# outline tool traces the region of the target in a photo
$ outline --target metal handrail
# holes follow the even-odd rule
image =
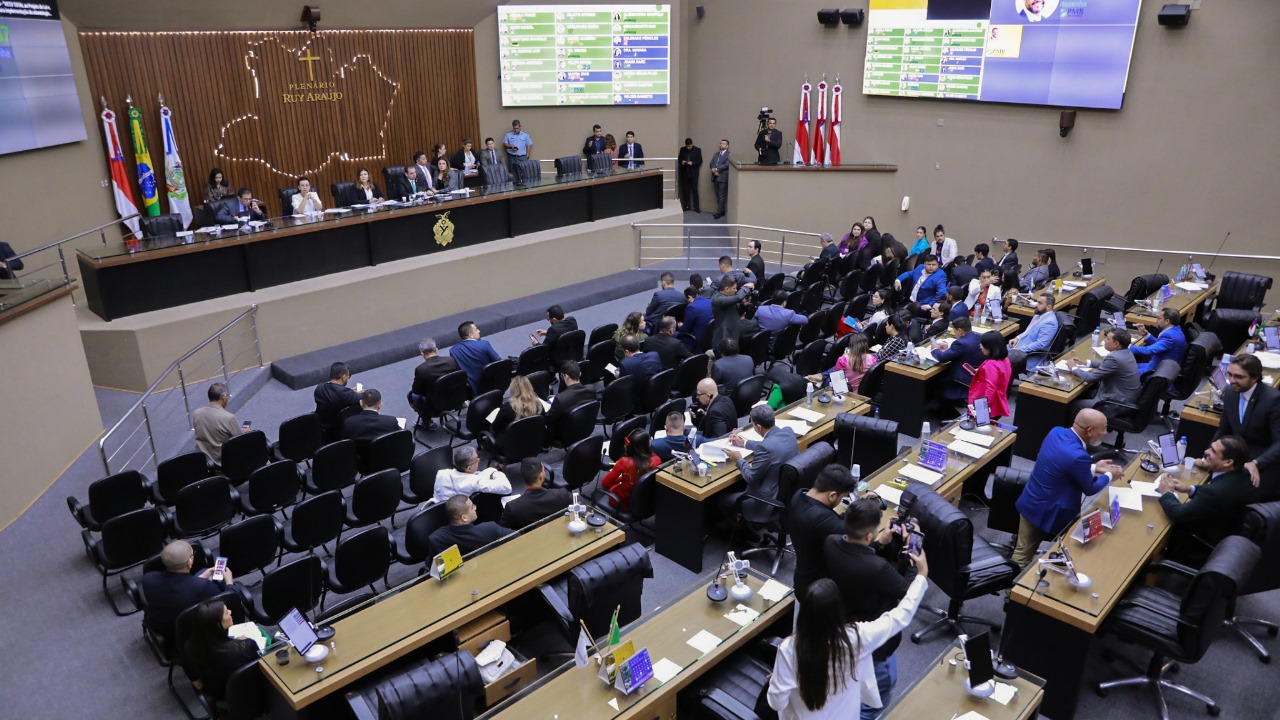
[[[190,423],[191,406],[187,393],[187,383],[181,364],[216,341],[221,362],[221,372],[224,382],[229,381],[226,353],[222,340],[226,333],[247,317],[252,317],[253,342],[259,368],[263,365],[260,342],[256,324],[257,303],[253,305],[171,363],[147,389],[136,403],[108,430],[100,437],[97,444],[104,470],[109,476],[112,472],[106,449],[107,442],[117,432],[141,409],[144,421],[140,428],[145,428],[153,459],[158,459],[154,434],[150,426],[150,418],[147,412],[146,402],[169,377],[177,370],[184,406]],[[132,438],[136,429],[125,438]],[[198,366],[202,369],[209,361]]]
[[[16,259],[21,259],[34,254],[57,247],[65,243],[95,232],[100,232],[118,223],[123,223],[129,220],[141,217],[141,213],[136,213],[129,216],[123,217],[93,228],[26,252],[16,256]],[[103,244],[106,244],[105,234],[103,237]]]
[[[632,228],[637,229],[652,227],[659,228],[666,227],[687,228],[696,227],[719,228],[727,230],[732,229],[743,230],[741,229],[759,230],[804,236],[819,237],[823,234],[819,233],[744,224],[698,223],[631,223]]]
[[[693,223],[631,223],[632,228],[637,234],[635,262],[636,267],[643,267],[647,261],[662,262],[684,259],[687,268],[691,268],[693,261],[713,260],[723,254],[722,247],[713,242],[709,244],[695,243],[695,240],[729,240],[734,254],[741,255],[743,240],[755,240],[763,247],[766,243],[779,245],[777,249],[768,251],[776,254],[781,264],[788,265],[788,258],[808,257],[807,253],[795,253],[796,245],[807,250],[817,246],[811,243],[797,242],[797,238],[810,239],[821,237],[822,233],[800,231],[745,224]],[[645,255],[645,240],[674,240],[681,244],[650,246],[651,250],[678,251],[678,255]],[[646,235],[646,229],[679,229],[681,234]],[[698,235],[694,233],[697,228],[714,228],[726,235]],[[781,239],[757,237],[757,233],[777,233]],[[695,253],[702,250],[713,250],[715,255],[705,256]],[[788,235],[792,236],[792,250],[787,250]]]
[[[1280,256],[1245,254],[1217,253],[1212,254],[1200,251],[1195,252],[1187,250],[1174,250],[1154,248],[1141,248],[1087,244],[1061,243],[1055,242],[1045,246],[1057,248],[1065,247],[1082,249],[1087,252],[1093,250],[1146,253],[1153,253],[1165,255],[1181,255],[1205,257],[1209,256],[1224,259],[1234,259],[1257,260],[1280,261]]]

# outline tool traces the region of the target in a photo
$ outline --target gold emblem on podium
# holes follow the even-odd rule
[[[436,216],[437,220],[433,228],[435,240],[440,246],[446,246],[453,241],[455,225],[448,218],[450,212],[444,212]]]

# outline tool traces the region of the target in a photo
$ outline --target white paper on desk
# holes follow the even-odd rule
[[[616,697],[614,697],[609,700],[608,704],[615,712],[620,710]]]
[[[874,353],[878,353],[882,348],[882,344],[877,344],[869,347],[869,352]]]
[[[1079,289],[1087,286],[1087,282],[1075,281],[1063,281],[1063,286],[1067,288],[1075,289]]]
[[[654,676],[660,683],[665,683],[680,673],[682,669],[681,666],[667,658],[663,657],[653,663],[652,668]]]
[[[783,427],[791,429],[798,438],[807,434],[813,428],[810,424],[801,420],[795,420],[779,419],[775,421],[776,426]],[[743,434],[739,433],[740,437]]]
[[[759,617],[760,613],[749,607],[742,604],[738,604],[733,611],[725,614],[726,618],[740,626],[745,627]]]
[[[1100,357],[1105,358],[1111,353],[1102,346],[1094,346],[1092,351]]]
[[[1273,370],[1280,369],[1280,354],[1273,352],[1264,351],[1255,353],[1264,368]]]
[[[485,418],[487,423],[492,424],[496,418],[501,408],[496,406]]]
[[[257,645],[260,653],[266,646],[266,639],[260,631],[255,623],[251,621],[232,625],[227,631],[228,638],[237,639],[246,638],[254,641]]]
[[[985,448],[957,439],[947,445],[948,449],[974,459],[980,459],[985,456],[986,452]]]
[[[876,495],[896,506],[901,504],[902,490],[898,488],[888,485],[881,485],[872,490]]]
[[[1109,501],[1118,499],[1120,507],[1124,509],[1142,512],[1142,494],[1139,490],[1115,486],[1109,486]]]
[[[739,431],[736,435],[746,441],[754,441],[759,442],[763,440],[762,436],[752,428],[747,428],[749,429]]]
[[[711,652],[723,641],[714,635],[705,630],[700,630],[697,634],[688,640],[687,643],[704,654]]]
[[[1072,369],[1069,363],[1065,360],[1059,360],[1053,364],[1059,370],[1069,373]]]
[[[811,423],[817,423],[824,419],[825,414],[804,408],[793,408],[788,411],[788,414]]]
[[[786,592],[791,588],[771,578],[762,585],[759,591],[760,596],[764,599],[773,602],[777,602],[784,599]]]
[[[902,475],[909,478],[926,484],[932,487],[936,487],[940,482],[942,478],[942,474],[922,467],[913,463],[909,463],[900,470]]]
[[[1016,696],[1017,690],[1013,685],[996,681],[992,698],[1003,705],[1008,705],[1011,700]]]
[[[923,361],[932,360],[932,348],[925,346],[923,347],[914,347],[913,349],[915,354]]]
[[[1208,288],[1207,284],[1185,281],[1176,283],[1175,287],[1185,290],[1195,292],[1201,291]]]
[[[1134,480],[1130,482],[1130,488],[1145,497],[1159,498],[1161,494],[1157,489],[1157,483]]]
[[[182,238],[183,237],[190,237],[193,235],[193,231],[188,231],[183,230],[183,231],[176,231],[176,237]]]
[[[728,460],[725,450],[731,447],[736,452],[744,459],[750,456],[753,451],[744,447],[732,446],[728,439],[723,439],[698,445],[698,453],[701,458],[712,463],[721,463]]]
[[[351,212],[350,208],[344,207],[340,208],[329,208],[322,211],[327,214],[337,214]]]
[[[964,714],[956,717],[953,720],[990,720],[986,716],[976,711],[969,711]]]
[[[257,229],[261,228],[269,224],[269,221],[249,221],[248,224],[251,228]]]
[[[396,418],[398,424],[401,430],[405,429],[407,421],[407,418]]]
[[[198,228],[195,232],[199,233],[208,234],[215,234],[220,232],[221,227],[214,225],[216,226],[209,226]]]
[[[297,218],[305,218],[309,216],[306,214],[299,214],[295,213],[290,217]]]
[[[963,430],[957,428],[953,433],[957,440],[985,448],[989,448],[994,442],[994,438],[988,435],[970,431]]]

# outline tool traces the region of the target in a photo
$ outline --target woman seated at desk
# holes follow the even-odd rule
[[[625,439],[625,454],[600,482],[600,486],[617,497],[619,504],[616,510],[624,512],[629,510],[629,499],[634,486],[639,478],[661,464],[661,460],[652,450],[650,434],[644,428],[636,428]]]
[[[462,180],[459,172],[451,168],[448,159],[443,157],[438,157],[435,161],[436,172],[433,180],[434,192],[437,194],[442,194],[449,193],[462,188]]]
[[[971,407],[977,397],[985,397],[988,401],[990,416],[993,421],[1010,415],[1010,410],[1008,405],[1007,394],[1011,376],[1011,365],[1008,358],[1007,341],[1001,333],[995,330],[984,332],[980,339],[980,348],[986,358],[975,371],[968,393],[968,403]]]
[[[476,185],[479,180],[479,161],[473,151],[473,144],[469,138],[463,141],[463,147],[453,155],[450,164],[454,169],[461,172],[464,186],[469,187]]]
[[[293,214],[314,214],[323,212],[324,207],[316,192],[312,190],[309,178],[305,176],[298,179],[297,187],[298,193],[291,196]]]
[[[372,204],[378,201],[386,200],[383,193],[372,180],[368,170],[362,167],[358,171],[357,180],[355,181],[354,192],[355,194],[354,201],[359,204]]]
[[[545,407],[528,379],[523,376],[517,375],[512,378],[510,385],[510,397],[501,407],[491,425],[491,429],[495,436],[500,436],[505,429],[514,421],[545,413]]]
[[[864,376],[877,362],[875,355],[869,352],[870,338],[867,333],[858,333],[853,336],[844,352],[837,360],[833,368],[818,374],[806,376],[806,380],[818,386],[826,384],[833,373],[840,372],[844,375],[850,392],[856,393]]]
[[[184,652],[194,673],[193,684],[203,692],[213,698],[218,706],[225,709],[227,684],[230,675],[237,669],[257,659],[260,655],[258,642],[249,637],[230,638],[228,632],[235,623],[230,610],[221,600],[208,600],[198,606],[191,636],[186,642]],[[255,629],[268,644],[271,639],[259,628]]]
[[[204,201],[207,204],[213,203],[228,198],[232,196],[232,191],[226,182],[221,168],[213,168],[210,173],[205,190]]]

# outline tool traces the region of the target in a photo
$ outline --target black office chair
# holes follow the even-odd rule
[[[639,544],[631,544],[583,563],[538,588],[539,594],[550,611],[552,622],[567,642],[575,646],[580,632],[579,620],[584,623],[592,639],[604,637],[609,633],[613,614],[617,610],[619,626],[635,621],[642,613],[641,599],[644,579],[653,577],[653,569],[648,549]]]
[[[423,419],[427,418],[429,426],[431,418],[436,418],[442,426],[448,428],[447,420],[453,420],[455,428],[458,424],[456,417],[462,410],[471,393],[470,385],[465,371],[457,370],[437,378],[415,408],[419,415],[414,427],[424,426]]]
[[[756,367],[763,365],[769,360],[772,341],[772,334],[766,330],[761,330],[743,339],[740,346],[740,353],[752,358],[753,362]]]
[[[314,622],[317,625],[325,624],[332,620],[374,600],[377,595],[373,592],[367,591],[356,594],[341,601],[318,613]]]
[[[886,361],[878,362],[865,373],[856,390],[857,394],[868,398],[877,408],[883,405],[880,397],[885,371],[890,362]]]
[[[615,354],[616,344],[612,339],[607,339],[589,345],[585,361],[581,366],[582,373],[581,382],[586,385],[591,385],[602,380],[606,385],[614,381],[614,376],[606,370],[609,364],[617,365]]]
[[[774,336],[768,357],[764,364],[766,372],[776,363],[789,363],[789,357],[795,350],[801,326],[797,325],[789,325]]]
[[[129,470],[94,481],[88,488],[88,504],[83,504],[74,497],[68,496],[66,502],[71,513],[81,527],[95,532],[100,530],[103,523],[122,514],[143,508],[148,501],[151,491],[151,483],[140,473],[135,470]]]
[[[1224,348],[1237,348],[1246,341],[1249,327],[1256,321],[1261,320],[1260,311],[1265,302],[1265,295],[1272,285],[1272,278],[1258,275],[1228,271],[1223,276],[1213,310],[1204,317],[1204,328],[1218,335]]]
[[[434,483],[439,470],[452,467],[451,447],[441,446],[422,453],[413,458],[408,475],[402,478],[401,499],[404,503],[415,505],[428,501],[434,496]]]
[[[335,490],[340,490],[354,483],[358,472],[357,451],[353,440],[343,439],[326,445],[317,450],[313,458],[311,472],[305,483],[305,493],[317,494]]]
[[[1222,632],[1238,592],[1258,563],[1261,553],[1258,547],[1244,537],[1232,536],[1221,541],[1199,571],[1168,561],[1148,565],[1146,572],[1170,571],[1191,581],[1186,593],[1180,596],[1161,588],[1138,583],[1126,593],[1108,617],[1104,629],[1121,640],[1142,646],[1154,653],[1145,674],[1099,683],[1094,688],[1102,698],[1114,687],[1144,686],[1154,690],[1164,718],[1169,718],[1164,690],[1173,690],[1205,703],[1208,713],[1214,717],[1220,714],[1220,707],[1210,697],[1164,678],[1168,662],[1197,663]]]
[[[656,475],[658,471],[655,469],[639,477],[632,489],[629,509],[622,511],[620,498],[599,486],[592,494],[592,502],[596,509],[604,512],[628,527],[629,530],[638,531],[644,534],[651,534],[644,530],[642,523],[654,515],[656,508]]]
[[[549,368],[554,372],[558,372],[562,364],[567,361],[581,362],[584,358],[584,348],[587,337],[586,330],[574,330],[565,333],[556,339],[554,346],[550,350],[550,357]]]
[[[693,396],[698,382],[709,376],[709,369],[710,359],[707,355],[699,353],[682,360],[676,369],[676,373],[670,396],[676,398],[685,398]]]
[[[183,610],[177,615],[173,640],[170,646],[171,652],[171,661],[167,675],[167,683],[169,691],[189,720],[197,720],[197,716],[189,708],[187,702],[174,684],[175,671],[181,668],[190,682],[197,678],[197,674],[185,656],[185,644],[194,632],[199,603]],[[246,616],[239,594],[229,589],[225,592],[208,599],[211,601],[221,601],[231,610],[234,622],[243,622]],[[207,713],[204,717],[212,716],[213,701],[192,685],[191,689]],[[260,676],[261,672],[255,660],[252,664]]]
[[[1275,562],[1280,555],[1280,501],[1250,505],[1246,509],[1243,520],[1242,535],[1248,538],[1258,546],[1261,552],[1260,560],[1246,582],[1239,590],[1240,596],[1262,593],[1280,588],[1280,563]],[[1269,663],[1271,656],[1269,652],[1254,635],[1247,630],[1245,626],[1255,626],[1265,630],[1270,637],[1275,638],[1280,632],[1280,627],[1275,623],[1260,619],[1236,616],[1234,603],[1228,612],[1227,625],[1253,646],[1262,662]]]
[[[749,549],[739,554],[740,558],[763,552],[771,552],[773,556],[771,575],[777,574],[781,559],[787,550],[789,533],[786,523],[788,503],[798,489],[810,487],[822,469],[832,462],[835,452],[835,448],[824,442],[817,442],[784,463],[779,470],[778,494],[771,498],[748,492],[739,497],[735,509],[735,514],[738,519],[734,531],[741,527],[756,530],[765,536],[764,546]],[[767,509],[764,515],[749,520],[744,514],[744,504],[754,501],[757,509]]]
[[[490,465],[505,465],[538,455],[545,447],[547,434],[545,417],[541,414],[516,420],[509,424],[500,435],[495,436],[487,430],[482,436],[477,450],[488,456]]]
[[[205,537],[216,532],[223,526],[229,524],[240,510],[240,496],[225,476],[214,476],[191,484],[179,491],[175,503],[172,530],[173,536],[179,538]]]
[[[833,462],[849,468],[853,463],[857,463],[865,475],[885,465],[898,455],[898,425],[896,421],[877,418],[867,415],[855,415],[841,413],[836,416],[834,431],[836,450]]]
[[[804,376],[817,374],[831,366],[822,365],[827,349],[828,341],[824,338],[818,338],[807,344],[796,356],[794,369],[797,374]]]
[[[1131,282],[1129,290],[1116,301],[1113,297],[1114,302],[1109,306],[1119,310],[1126,311],[1139,301],[1148,297],[1161,287],[1170,283],[1167,275],[1157,273],[1137,276]]]
[[[599,473],[605,438],[599,435],[594,435],[577,441],[567,447],[560,475],[562,485],[571,491],[577,490],[594,481]]]
[[[356,197],[355,183],[351,181],[345,181],[331,184],[330,188],[335,207],[347,207],[360,201]]]
[[[532,387],[536,395],[544,400],[550,400],[551,396],[550,389],[552,378],[552,374],[546,370],[538,370],[525,376]]]
[[[966,632],[963,623],[988,625],[998,631],[1001,623],[962,614],[963,601],[1012,587],[1020,569],[1000,554],[980,536],[975,533],[970,519],[931,488],[912,486],[903,492],[903,505],[910,503],[912,517],[917,520],[925,537],[925,551],[929,560],[930,580],[951,598],[946,611],[927,607],[922,608],[941,616],[937,621],[911,635],[912,643],[918,643],[925,636],[944,627],[958,635]]]
[[[219,532],[218,545],[218,554],[227,558],[227,566],[233,573],[236,580],[242,583],[253,572],[265,572],[266,568],[281,556],[281,527],[276,518],[270,515],[257,515],[223,527]]]
[[[664,428],[667,415],[673,412],[678,412],[683,414],[688,408],[688,402],[685,397],[679,397],[665,403],[649,416],[648,431],[651,437]]]
[[[511,177],[506,165],[499,164],[481,165],[481,175],[483,183],[487,186],[499,186],[507,184],[511,182]]]
[[[640,391],[637,412],[652,413],[669,401],[675,380],[676,370],[672,368],[656,373],[647,379]]]
[[[1083,294],[1079,303],[1075,309],[1073,316],[1075,320],[1076,332],[1077,337],[1082,337],[1093,332],[1100,327],[1102,313],[1108,300],[1114,295],[1113,289],[1106,285],[1102,285]]]
[[[140,220],[140,227],[144,240],[176,237],[176,233],[185,229],[180,214],[168,214],[159,216],[143,216]]]
[[[391,520],[394,527],[394,514],[399,506],[401,487],[401,472],[393,468],[374,473],[359,480],[353,488],[346,508],[345,525],[350,528],[357,528],[379,523],[385,520]]]
[[[366,586],[372,591],[376,592],[375,584],[380,578],[385,584],[391,561],[391,545],[387,528],[379,525],[362,530],[339,541],[334,553],[334,561],[328,567],[326,587],[321,596],[320,605],[322,610],[329,591],[344,595]]]
[[[294,214],[292,202],[292,197],[299,193],[298,189],[295,187],[293,188],[284,188],[278,190],[278,195],[281,205],[281,216],[290,216]]]
[[[320,447],[324,444],[322,427],[319,416],[314,413],[307,413],[285,421],[279,426],[278,441],[270,446],[271,456],[278,460],[291,460],[297,463],[309,462]]]
[[[735,406],[735,411],[740,418],[748,415],[751,409],[763,396],[766,377],[762,375],[754,375],[738,381],[730,391],[731,398]]]
[[[393,469],[400,473],[408,472],[415,448],[412,431],[406,429],[391,432],[374,439],[369,447],[364,475],[370,475],[388,469]]]
[[[449,519],[444,502],[430,505],[416,512],[409,520],[404,528],[393,533],[391,542],[393,555],[396,562],[405,565],[420,565],[430,557],[430,535],[436,530],[449,524]]]
[[[997,467],[990,476],[992,485],[987,522],[988,529],[1007,533],[1013,536],[1009,543],[991,543],[993,547],[999,547],[1011,553],[1019,531],[1021,517],[1016,505],[1030,477],[1030,472],[1009,467]]]
[[[1155,370],[1143,382],[1137,398],[1133,404],[1108,401],[1098,403],[1094,408],[1106,415],[1108,421],[1107,430],[1116,432],[1116,439],[1113,446],[1116,451],[1122,453],[1130,452],[1124,446],[1125,433],[1139,433],[1144,431],[1154,416],[1159,399],[1181,371],[1179,364],[1172,360],[1164,360],[1159,363]]]
[[[526,157],[520,158],[511,158],[509,170],[513,181],[517,186],[529,186],[538,184],[541,180],[541,168],[538,162]]]
[[[767,707],[766,696],[780,638],[768,637],[753,643],[746,648],[724,659],[691,685],[691,694],[697,698],[698,717],[704,720],[763,720],[777,716],[763,713]]]
[[[625,454],[625,446],[627,437],[636,429],[643,428],[649,423],[649,416],[636,416],[621,422],[615,425],[612,437],[606,436],[609,442],[608,449],[608,457],[612,462],[602,462],[602,469],[608,469],[615,462],[622,458]]]
[[[1054,311],[1058,321],[1058,328],[1049,349],[1049,357],[1057,357],[1073,344],[1077,335],[1074,317],[1062,311]]]
[[[554,159],[555,172],[557,176],[577,174],[583,172],[583,158],[579,156],[565,156]]]
[[[254,471],[270,462],[270,454],[266,434],[260,429],[234,436],[223,443],[221,458],[222,473],[236,486],[246,482]]]
[[[801,326],[797,338],[797,347],[804,348],[815,341],[824,338],[823,329],[827,321],[829,310],[825,309],[820,309],[807,315],[809,322]]]
[[[177,491],[189,484],[211,475],[211,469],[208,458],[202,452],[194,451],[169,458],[157,464],[156,481],[150,488],[152,503],[159,505],[171,506],[176,499]]]
[[[88,556],[102,576],[102,589],[117,616],[126,616],[136,611],[122,612],[107,587],[109,577],[120,574],[159,555],[169,534],[169,517],[158,508],[148,507],[124,513],[104,522],[101,527],[101,536],[95,539],[87,528],[81,531],[82,539]]]
[[[286,521],[282,528],[281,539],[282,544],[289,552],[313,552],[339,537],[344,526],[345,514],[345,504],[344,499],[339,490],[330,490],[304,500],[294,508],[293,517]]]
[[[608,153],[598,153],[591,155],[588,159],[588,165],[591,172],[597,175],[606,175],[611,173],[613,169],[613,159]]]
[[[606,437],[610,436],[610,428],[620,421],[629,417],[636,411],[640,382],[638,376],[622,376],[606,386],[602,394],[600,415],[596,423],[604,427]]]
[[[544,371],[551,365],[551,347],[541,345],[531,346],[521,351],[516,363],[515,373],[526,377],[535,372]]]
[[[429,716],[433,720],[474,720],[476,702],[485,694],[485,686],[473,653],[464,649],[431,659],[418,659],[403,667],[399,667],[388,677],[372,682],[362,682],[343,696],[356,720],[407,720]],[[488,169],[496,166],[483,166]]]
[[[1216,334],[1211,332],[1201,332],[1188,346],[1179,374],[1161,396],[1164,403],[1160,413],[1171,431],[1173,430],[1171,418],[1178,416],[1170,411],[1172,400],[1185,401],[1195,393],[1214,359],[1221,354],[1223,348]]]
[[[497,389],[500,395],[508,389],[514,370],[515,364],[511,359],[505,358],[487,364],[482,370],[478,383],[477,396]]]
[[[304,616],[317,607],[324,592],[325,579],[328,575],[327,564],[318,556],[310,554],[284,564],[266,573],[256,596],[238,582],[230,586],[240,597],[246,614],[259,624],[274,626],[292,609],[297,608]]]
[[[560,419],[551,440],[553,447],[566,448],[592,435],[601,403],[597,401],[589,401],[578,405],[574,407]]]
[[[608,323],[596,327],[591,330],[586,345],[592,347],[601,342],[608,341],[612,341],[614,333],[618,330],[618,323]]]
[[[847,301],[852,300],[862,294],[861,289],[862,280],[865,272],[861,270],[853,269],[845,274],[838,285],[837,293],[840,298]]]
[[[283,460],[266,465],[254,471],[249,479],[246,491],[240,494],[241,511],[246,515],[269,515],[283,511],[297,502],[303,480],[296,463],[291,460]]]
[[[257,660],[245,664],[231,673],[227,680],[225,702],[228,709],[219,716],[224,720],[255,720],[269,713],[269,688],[266,677],[262,671]]]

